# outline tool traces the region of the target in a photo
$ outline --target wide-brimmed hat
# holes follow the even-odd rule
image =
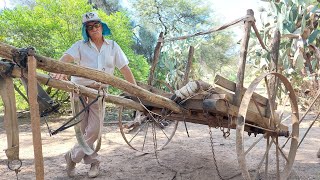
[[[85,42],[87,42],[89,39],[89,37],[86,31],[86,25],[88,22],[97,21],[101,23],[102,25],[103,30],[102,33],[103,36],[110,35],[111,33],[110,29],[109,28],[105,22],[101,21],[101,20],[96,12],[89,12],[84,14],[83,13],[82,20],[82,36]]]

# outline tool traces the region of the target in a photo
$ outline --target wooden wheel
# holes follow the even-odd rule
[[[236,147],[239,165],[244,179],[286,179],[289,177],[294,161],[298,146],[299,126],[298,120],[299,118],[297,102],[294,91],[288,80],[283,75],[273,72],[261,75],[252,82],[244,95],[239,110],[236,132]],[[260,111],[259,115],[263,121],[263,126],[251,123],[245,118],[252,107],[249,108],[250,101],[254,103],[256,107],[261,109],[257,104],[254,95],[255,93],[260,95],[264,94],[268,98],[267,108],[271,109],[269,115],[264,115],[269,118],[264,118]],[[273,94],[279,95],[280,92],[289,96],[290,103],[281,104],[278,97],[275,104],[271,102],[272,94]],[[269,83],[273,77],[278,83],[278,88],[272,93]],[[289,115],[282,115],[287,110]],[[248,132],[249,137],[244,134]]]
[[[154,115],[147,115],[143,122],[142,122],[132,130],[130,132],[126,132],[124,128],[124,121],[128,122],[134,120],[134,114],[133,116],[135,110],[121,106],[119,109],[119,125],[120,131],[125,141],[132,149],[145,153],[154,153],[155,150],[159,151],[163,149],[172,139],[176,131],[178,125],[178,121],[169,121],[164,119],[160,116]]]

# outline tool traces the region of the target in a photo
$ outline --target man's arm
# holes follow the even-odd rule
[[[70,63],[74,62],[74,58],[70,55],[69,54],[65,54],[60,58],[59,62],[60,61],[67,63]],[[54,73],[50,73],[51,77],[56,79],[63,80],[68,80],[68,76],[64,74]]]
[[[120,69],[120,71],[126,80],[131,83],[136,85],[136,82],[131,70],[128,65],[126,65]]]

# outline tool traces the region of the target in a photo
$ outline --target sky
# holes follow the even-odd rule
[[[219,14],[223,20],[228,21],[232,21],[241,17],[245,16],[246,14],[247,9],[253,9],[254,13],[255,11],[255,17],[258,13],[258,10],[259,4],[265,4],[259,0],[233,0],[208,0],[211,1],[212,7],[217,15]]]

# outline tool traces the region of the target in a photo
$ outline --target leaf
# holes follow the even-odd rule
[[[308,45],[309,44],[313,43],[313,41],[317,38],[320,31],[319,29],[317,29],[313,31],[307,40]]]
[[[303,13],[303,15],[301,23],[301,32],[304,32],[304,30],[306,26],[306,18],[307,10],[305,9]]]

